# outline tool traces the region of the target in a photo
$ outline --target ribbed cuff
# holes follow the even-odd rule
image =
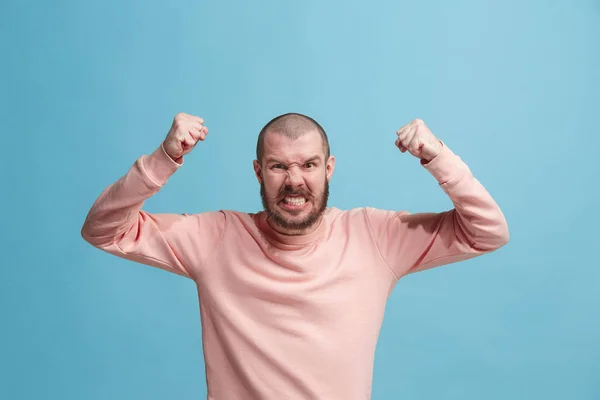
[[[143,156],[143,166],[146,173],[151,180],[159,186],[163,186],[167,181],[169,177],[183,165],[183,158],[181,164],[174,161],[165,151],[162,142],[161,145],[150,155]]]
[[[421,165],[430,172],[440,184],[442,184],[460,179],[464,174],[469,172],[468,166],[462,161],[460,157],[456,155],[441,141],[442,145],[442,149],[440,153],[426,164]]]

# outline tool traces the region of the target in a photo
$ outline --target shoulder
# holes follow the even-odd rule
[[[251,213],[242,212],[234,210],[224,209],[217,210],[210,210],[192,214],[183,214],[186,215],[192,215],[197,217],[206,218],[235,218],[240,219],[251,218],[253,214]]]
[[[331,207],[327,209],[325,215],[328,220],[332,223],[341,222],[348,222],[355,223],[359,221],[366,221],[370,213],[376,212],[380,211],[371,207],[357,207],[349,209],[339,209],[335,207]]]
[[[408,211],[391,210],[366,206],[343,210],[333,207],[327,210],[329,219],[332,223],[339,222],[346,222],[354,224],[363,222],[372,227],[381,225],[389,222],[393,220],[402,220],[404,216],[411,215]]]
[[[261,219],[265,218],[265,211],[251,212],[247,212],[225,209],[219,210],[219,212],[222,213],[227,224],[227,226],[231,227],[237,230],[253,231],[259,226]]]
[[[361,218],[374,216],[377,217],[387,217],[395,215],[407,215],[410,213],[407,211],[402,211],[383,209],[372,207],[366,206],[364,207],[359,207],[348,209],[339,209],[335,207],[327,208],[326,213],[327,216],[332,219],[343,218]]]
[[[209,224],[214,225],[223,225],[236,224],[236,222],[252,221],[254,214],[225,209],[221,209],[217,210],[209,210],[196,213],[183,213],[182,215],[187,218],[193,218],[198,224],[203,225]]]

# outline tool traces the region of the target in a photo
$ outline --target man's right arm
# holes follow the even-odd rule
[[[160,190],[166,183],[168,179],[183,163],[183,154],[176,154],[179,164],[165,149],[165,142],[151,154],[141,156],[124,176],[106,188],[96,200],[89,211],[81,230],[82,237],[95,247],[114,255],[140,263],[157,267],[195,280],[197,271],[204,263],[209,255],[218,245],[223,233],[225,224],[225,214],[221,212],[208,212],[197,214],[151,214],[141,209],[145,201]],[[172,152],[174,143],[170,143]]]

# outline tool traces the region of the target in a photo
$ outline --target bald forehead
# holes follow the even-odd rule
[[[325,155],[323,143],[320,133],[316,130],[310,130],[294,139],[288,136],[274,132],[268,132],[265,136],[264,147],[263,162],[267,163],[279,163],[290,164],[292,163],[303,164],[310,161],[318,161],[325,162],[326,155]]]
[[[299,150],[300,149],[309,150],[324,158],[324,153],[323,149],[324,147],[321,135],[317,129],[311,129],[298,133],[298,135],[290,135],[274,130],[269,129],[265,134],[264,139],[264,149],[265,153],[269,153],[281,151],[291,152],[295,149]]]

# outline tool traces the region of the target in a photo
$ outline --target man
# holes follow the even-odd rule
[[[370,398],[375,349],[388,296],[399,279],[407,274],[492,252],[507,243],[509,236],[505,218],[496,203],[463,162],[417,118],[397,132],[396,147],[411,154],[435,177],[456,208],[445,212],[416,214],[367,208],[344,210],[327,207],[329,185],[335,165],[324,129],[315,121],[300,114],[285,114],[270,121],[259,134],[254,170],[260,186],[264,212],[248,213],[222,210],[192,214],[151,214],[141,209],[145,200],[157,192],[183,164],[183,158],[209,134],[202,118],[178,113],[164,142],[150,155],[142,155],[124,176],[104,190],[92,207],[80,232],[87,242],[111,254],[188,277],[196,282],[200,304],[208,400],[290,399],[365,400]]]

